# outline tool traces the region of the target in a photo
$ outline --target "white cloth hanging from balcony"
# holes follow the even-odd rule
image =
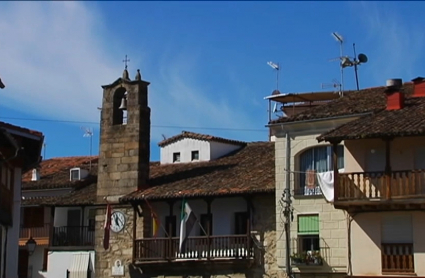
[[[334,172],[332,171],[326,171],[328,172],[317,173],[317,180],[320,187],[323,195],[328,202],[333,202],[334,200]],[[339,173],[344,172],[344,169],[339,169]]]
[[[328,202],[333,202],[334,196],[334,175],[333,171],[326,171],[328,172],[317,173],[317,180],[320,187],[323,195]]]

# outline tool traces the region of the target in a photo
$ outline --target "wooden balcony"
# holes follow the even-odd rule
[[[342,173],[338,174],[338,179],[337,188],[335,188],[335,199],[334,204],[336,208],[343,209],[358,209],[361,207],[364,209],[381,209],[385,210],[396,209],[408,209],[410,205],[411,207],[422,206],[425,196],[425,170],[410,170],[406,171],[393,171],[388,174],[384,172],[370,172]]]
[[[247,235],[228,235],[224,236],[199,236],[187,238],[186,246],[186,252],[179,253],[179,237],[167,238],[148,238],[135,240],[134,245],[134,259],[136,263],[171,262],[196,261],[229,260],[248,260],[253,259],[254,255],[253,244],[252,238]]]
[[[27,240],[31,237],[37,242],[37,245],[48,245],[49,243],[49,238],[50,234],[51,224],[47,223],[40,227],[21,227],[20,230],[19,241],[19,245],[22,246],[26,244]]]
[[[62,227],[53,227],[53,235],[52,242],[51,246],[56,247],[86,247],[90,249],[94,248],[94,235],[95,231],[92,227],[86,226],[64,226]]]
[[[397,244],[392,243],[392,244],[381,244],[382,260],[382,272],[383,274],[387,273],[392,274],[411,274],[415,272],[414,267],[414,261],[413,244],[407,244],[405,243],[401,244]]]

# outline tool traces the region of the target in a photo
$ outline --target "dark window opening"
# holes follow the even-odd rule
[[[166,216],[165,220],[166,230],[168,234],[168,236],[175,237],[176,237],[176,232],[177,228],[176,221],[176,216],[174,215],[172,216]]]
[[[24,228],[31,228],[44,227],[44,207],[24,207],[23,210],[23,224]]]
[[[173,162],[180,162],[180,152],[175,152],[177,153],[173,153]]]
[[[199,151],[192,151],[191,155],[191,159],[192,161],[197,160],[199,160]]]
[[[235,214],[235,234],[247,234],[248,217],[248,213],[246,212],[238,212],[236,213]]]
[[[113,100],[113,115],[112,124],[115,125],[122,125],[126,124],[128,120],[127,117],[127,94],[124,88],[120,88],[115,92]]]
[[[208,235],[212,235],[213,229],[212,214],[201,214],[200,219],[200,225],[201,223],[200,231],[200,235],[202,236],[206,236],[208,232]]]

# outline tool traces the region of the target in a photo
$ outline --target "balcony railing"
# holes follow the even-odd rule
[[[50,229],[50,224],[44,224],[43,226],[37,227],[21,227],[20,232],[19,238],[23,238],[26,239],[31,237],[36,238],[45,238],[49,237]]]
[[[73,246],[87,246],[91,247],[94,246],[94,231],[92,227],[86,226],[65,226],[61,227],[53,227],[53,233],[52,246],[58,247]]]
[[[186,247],[186,252],[182,253],[179,253],[179,237],[169,238],[148,238],[135,240],[135,261],[149,261],[174,260],[219,259],[227,259],[231,258],[236,259],[249,259],[254,257],[252,238],[245,235],[227,235],[225,236],[200,236],[187,238]]]
[[[387,175],[383,172],[368,172],[346,173],[340,173],[337,194],[335,201],[346,201],[378,199],[387,200],[392,199],[425,197],[425,170],[411,170],[409,171],[394,171]]]
[[[413,244],[381,244],[382,260],[382,273],[388,272],[393,273],[414,273],[414,261]]]
[[[11,190],[9,189],[4,185],[0,183],[0,210],[5,212],[11,215],[12,213],[12,207],[13,195]]]

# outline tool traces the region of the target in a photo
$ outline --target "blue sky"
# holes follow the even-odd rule
[[[338,62],[330,60],[339,56],[339,45],[330,34],[336,31],[344,37],[344,54],[352,56],[352,44],[356,43],[357,53],[366,53],[370,60],[359,68],[360,88],[382,86],[388,78],[401,78],[405,81],[425,75],[424,56],[425,33],[424,2],[264,2],[91,2],[45,1],[39,2],[0,2],[0,76],[6,85],[6,89],[0,91],[0,120],[41,131],[46,135],[46,157],[89,155],[89,138],[83,137],[84,132],[81,127],[94,128],[93,154],[98,154],[100,114],[96,107],[101,106],[102,94],[101,86],[112,82],[122,74],[124,56],[128,55],[130,60],[128,68],[132,78],[140,68],[144,80],[151,82],[149,89],[149,101],[152,112],[151,145],[151,160],[158,160],[159,152],[157,144],[164,135],[169,137],[186,130],[246,141],[267,141],[267,102],[263,99],[276,88],[276,74],[266,61],[280,63],[279,89],[282,93],[322,91],[321,84],[341,79]],[[355,89],[353,68],[347,68],[344,75],[346,89]]]

